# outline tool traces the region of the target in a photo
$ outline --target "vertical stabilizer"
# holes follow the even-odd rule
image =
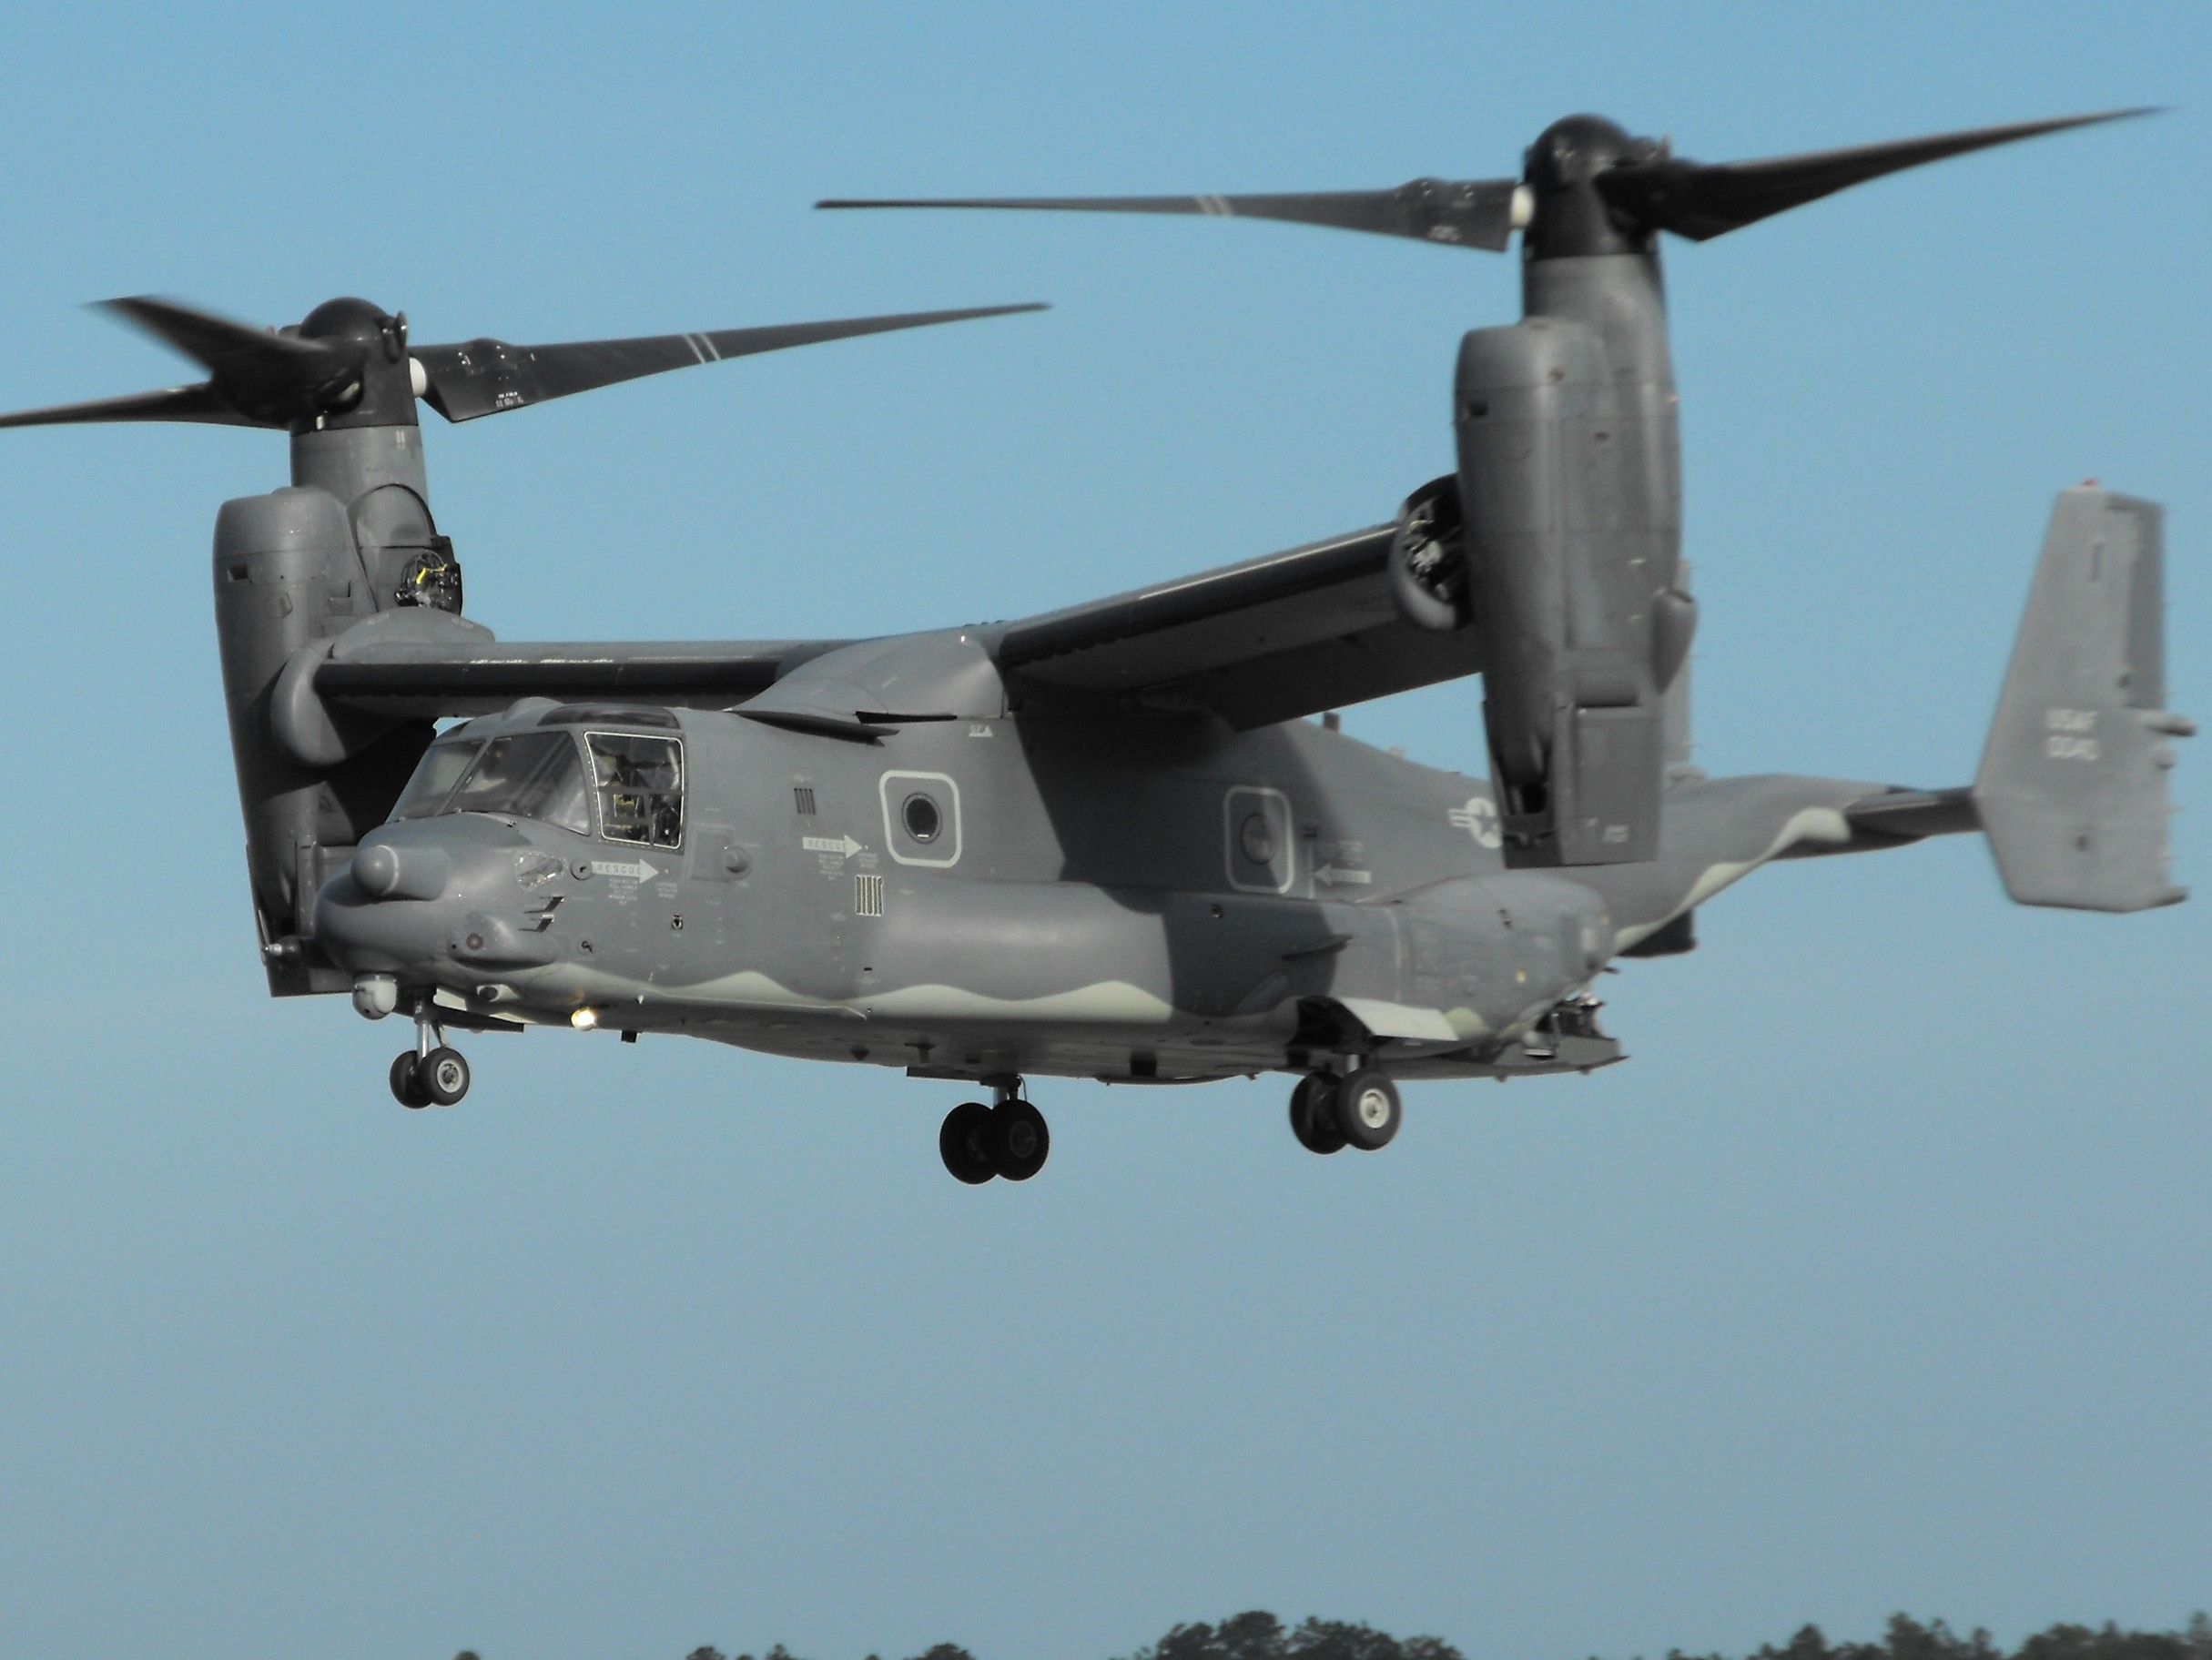
[[[2129,912],[2179,902],[2187,895],[2169,881],[2167,774],[2175,761],[2169,738],[2191,735],[2193,724],[2164,710],[2163,511],[2157,504],[2108,493],[2092,485],[2064,491],[2057,500],[1973,795],[2007,891],[2023,904]]]

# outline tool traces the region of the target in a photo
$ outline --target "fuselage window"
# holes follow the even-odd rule
[[[607,839],[672,848],[681,845],[684,789],[682,748],[677,739],[593,732],[587,737],[599,803],[602,833]]]
[[[935,801],[926,794],[918,793],[908,796],[903,807],[903,817],[908,832],[916,841],[926,844],[935,840],[941,827],[941,814]]]

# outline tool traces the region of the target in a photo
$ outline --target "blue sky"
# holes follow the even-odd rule
[[[1251,1604],[1443,1633],[1472,1653],[1553,1660],[1751,1644],[1808,1619],[1862,1634],[1898,1606],[2017,1634],[2055,1617],[2173,1623],[2212,1598],[2212,1145],[2204,905],[2125,920],[2013,909],[1971,842],[1771,872],[1710,907],[1699,952],[1606,983],[1629,1066],[1565,1084],[1419,1088],[1386,1158],[1315,1161],[1289,1138],[1278,1079],[1186,1093],[1045,1084],[1055,1157],[1030,1188],[957,1189],[933,1151],[952,1088],[672,1042],[486,1038],[463,1109],[408,1115],[384,1091],[393,1037],[331,1000],[271,1004],[255,964],[206,589],[216,504],[283,481],[275,438],[179,428],[11,433],[0,446],[0,677],[18,747],[0,834],[13,893],[0,1030],[11,1068],[0,1168],[0,1652],[673,1656],[703,1641],[857,1657],[957,1636],[988,1656],[1092,1657]],[[1592,107],[1716,160],[2143,102],[2171,115],[1940,166],[1668,258],[1684,409],[1702,761],[1950,784],[1970,775],[2053,492],[2087,475],[2168,502],[2174,704],[2207,713],[2208,14],[2199,7],[1542,7],[13,8],[0,26],[5,402],[25,406],[171,383],[178,365],[76,303],[150,289],[273,323],[350,291],[411,312],[419,339],[553,339],[1041,298],[1052,314],[814,349],[616,390],[429,438],[434,506],[467,562],[472,610],[508,637],[843,634],[1035,611],[1373,521],[1449,461],[1446,390],[1458,332],[1515,314],[1512,261],[1287,228],[1166,221],[812,216],[813,197],[841,193],[1318,188],[1506,173],[1550,118]],[[1473,686],[1349,711],[1352,733],[1463,766],[1481,753]],[[2202,753],[2177,774],[2181,879],[2212,881]]]

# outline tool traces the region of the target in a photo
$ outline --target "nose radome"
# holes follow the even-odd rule
[[[441,967],[451,967],[455,939],[465,941],[470,930],[458,926],[475,913],[504,911],[518,903],[517,855],[530,850],[530,839],[510,825],[480,815],[390,824],[367,836],[350,862],[326,884],[315,901],[315,936],[335,962],[355,974],[392,974],[436,981]]]
[[[483,815],[462,815],[387,824],[369,833],[354,855],[347,871],[361,896],[372,900],[429,900],[503,885],[514,870],[514,855],[531,851],[531,839],[511,824]]]
[[[350,865],[355,882],[365,893],[375,898],[432,899],[443,893],[452,865],[445,849],[436,845],[397,845],[389,840],[370,842],[357,852]]]

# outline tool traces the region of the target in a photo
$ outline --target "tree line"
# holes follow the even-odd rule
[[[1903,1614],[1893,1614],[1879,1640],[1831,1642],[1818,1626],[1807,1624],[1783,1643],[1763,1645],[1741,1660],[2212,1660],[2212,1620],[2200,1611],[2179,1630],[2159,1631],[2058,1623],[2008,1649],[1979,1627],[1962,1635],[1940,1619],[1924,1624]],[[1459,1647],[1436,1636],[1396,1637],[1362,1623],[1308,1618],[1293,1627],[1265,1611],[1250,1611],[1213,1624],[1182,1624],[1125,1660],[1466,1660]],[[969,1648],[947,1641],[908,1660],[977,1660]],[[727,1656],[720,1648],[701,1645],[685,1660],[756,1660],[750,1652]],[[1670,1649],[1665,1660],[1731,1660],[1731,1656]],[[801,1660],[779,1643],[757,1660]],[[455,1660],[480,1660],[474,1651],[463,1650]]]

